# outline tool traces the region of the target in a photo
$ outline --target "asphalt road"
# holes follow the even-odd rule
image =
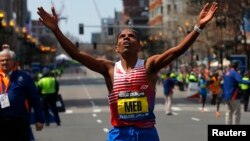
[[[48,127],[45,126],[43,130],[38,132],[34,130],[34,124],[32,127],[35,137],[37,141],[105,141],[107,133],[111,127],[110,122],[110,115],[107,98],[108,92],[103,77],[100,75],[87,69],[74,67],[66,70],[61,78],[59,78],[60,88],[60,93],[62,94],[66,108],[66,112],[60,114],[62,125],[58,127],[54,122]],[[207,102],[206,108],[204,114],[199,111],[201,106],[196,99],[186,99],[186,92],[180,92],[176,88],[174,92],[173,107],[174,116],[169,116],[165,115],[164,108],[164,98],[162,92],[162,85],[157,85],[157,93],[155,110],[156,120],[156,125],[161,141],[207,141],[207,126],[211,124],[225,124],[224,108],[225,109],[224,105],[221,105],[222,115],[219,119],[215,117],[215,107],[209,104],[209,99]],[[242,112],[241,124],[249,124],[250,112]],[[87,74],[82,73],[82,70],[86,70]]]

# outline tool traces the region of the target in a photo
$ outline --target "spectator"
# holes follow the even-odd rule
[[[219,73],[217,72],[216,72],[212,74],[211,78],[208,83],[209,83],[209,88],[211,92],[212,97],[211,102],[212,105],[216,105],[216,110],[215,115],[216,117],[220,117],[221,115],[219,108],[220,108],[221,98],[221,92],[222,94],[221,85],[221,77],[219,77]]]
[[[199,78],[199,83],[198,81],[199,86],[199,90],[201,105],[202,103],[201,112],[203,112],[205,111],[205,107],[207,96],[207,88],[208,84],[206,79],[204,73],[201,73],[201,76]]]
[[[165,105],[166,115],[170,115],[174,114],[172,112],[172,105],[173,93],[173,89],[176,83],[177,83],[175,78],[171,78],[170,75],[172,74],[168,73],[167,72],[165,80],[163,82],[163,90],[165,98]]]
[[[241,93],[243,103],[244,107],[244,111],[247,112],[248,108],[249,100],[250,90],[249,85],[242,83],[240,83]],[[245,72],[245,73],[242,79],[248,81],[249,79],[249,72]]]
[[[43,111],[41,105],[40,98],[36,87],[31,77],[24,72],[20,71],[21,70],[14,69],[15,65],[15,53],[9,49],[3,49],[0,53],[0,80],[1,78],[0,85],[0,101],[1,105],[0,112],[0,131],[1,135],[0,140],[7,141],[7,140],[14,141],[28,141],[30,138],[30,131],[29,114],[26,106],[25,105],[25,101],[28,100],[29,102],[29,106],[34,109],[36,130],[39,131],[43,129],[44,117]]]
[[[240,100],[241,98],[238,91],[239,91],[239,83],[250,84],[250,83],[249,79],[248,81],[242,80],[242,78],[238,72],[237,73],[238,62],[232,62],[230,65],[230,69],[225,73],[223,83],[223,100],[225,101],[226,105],[226,116],[225,121],[227,125],[232,125],[240,124],[241,112],[241,104]]]
[[[59,88],[59,84],[58,82],[51,72],[48,71],[50,70],[46,70],[44,73],[43,77],[37,82],[37,86],[40,92],[42,98],[43,108],[45,112],[45,118],[46,126],[49,126],[50,124],[50,108],[55,118],[56,123],[59,127],[61,125],[61,121],[60,119],[58,110],[56,106],[56,102],[58,94]]]

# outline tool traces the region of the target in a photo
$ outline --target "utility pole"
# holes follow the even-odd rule
[[[226,17],[223,13],[222,9],[221,8],[220,13],[217,17],[216,15],[216,26],[220,28],[220,42],[218,46],[219,52],[219,59],[220,57],[219,61],[221,66],[220,67],[221,70],[223,70],[223,50],[224,46],[223,39],[223,28],[226,28]]]

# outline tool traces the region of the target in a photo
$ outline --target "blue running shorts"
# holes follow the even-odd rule
[[[149,128],[142,128],[127,126],[129,127],[115,127],[109,131],[108,138],[107,136],[107,141],[159,141],[159,137],[157,131],[155,127]]]

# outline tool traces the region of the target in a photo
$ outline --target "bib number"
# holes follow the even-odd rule
[[[147,98],[144,92],[121,92],[120,94],[119,92],[118,107],[118,114],[120,119],[134,120],[141,119],[147,116],[148,116],[149,109],[148,106]]]

